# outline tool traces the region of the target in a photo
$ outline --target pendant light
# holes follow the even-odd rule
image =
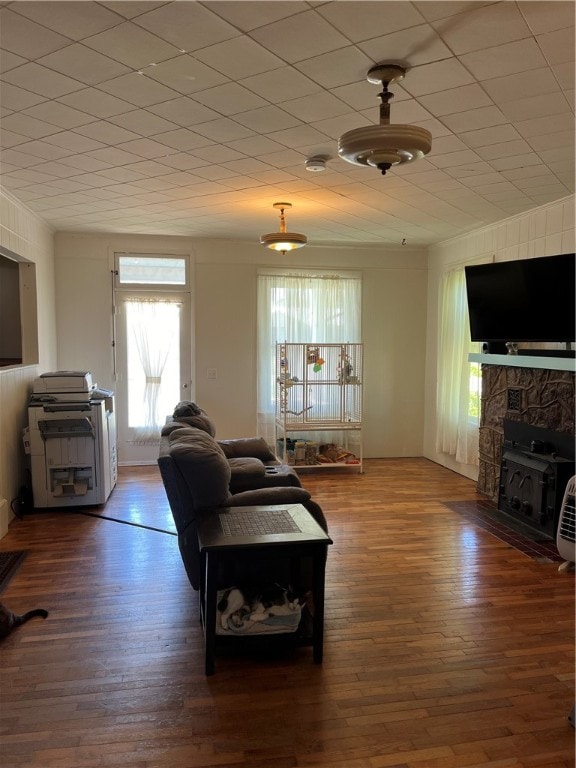
[[[421,158],[430,152],[432,144],[431,132],[423,128],[409,125],[390,123],[390,101],[395,95],[388,90],[388,86],[404,78],[406,70],[398,65],[388,64],[380,64],[371,68],[367,74],[369,83],[382,84],[383,90],[379,95],[382,102],[380,106],[380,124],[350,130],[341,136],[338,143],[338,153],[341,158],[352,164],[377,167],[384,176],[392,166],[412,162]]]
[[[283,255],[288,251],[305,246],[307,243],[307,237],[303,234],[287,232],[286,229],[285,210],[292,207],[290,203],[280,202],[272,204],[274,208],[280,211],[280,228],[279,232],[272,233],[261,235],[260,239],[260,243],[273,250],[281,252]]]

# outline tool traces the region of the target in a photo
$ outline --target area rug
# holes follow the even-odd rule
[[[26,551],[12,551],[8,552],[0,552],[0,593],[7,585],[16,572],[26,556]]]
[[[535,560],[543,562],[562,562],[563,558],[559,554],[555,542],[538,533],[518,524],[508,518],[489,500],[476,501],[444,502],[447,507],[461,515],[501,540]]]

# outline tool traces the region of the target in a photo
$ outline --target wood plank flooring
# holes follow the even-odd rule
[[[67,512],[41,512],[13,522],[0,550],[28,549],[29,555],[0,598],[16,612],[42,606],[51,611],[48,620],[33,619],[0,644],[1,765],[5,768],[238,768],[568,768],[574,765],[574,730],[566,720],[574,699],[574,574],[558,572],[558,564],[535,562],[449,509],[444,502],[475,499],[474,483],[426,460],[366,460],[364,474],[327,472],[302,475],[303,482],[325,511],[334,543],[328,555],[324,664],[313,665],[309,647],[263,658],[218,655],[215,676],[206,679],[197,598],[186,579],[174,535]],[[124,469],[103,515],[173,531],[172,520],[156,467]]]

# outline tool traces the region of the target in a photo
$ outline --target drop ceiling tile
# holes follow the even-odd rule
[[[519,11],[516,3],[500,2],[446,20],[430,22],[437,32],[456,55],[463,54],[526,38],[531,36],[530,30]]]
[[[528,142],[535,151],[540,152],[558,147],[568,147],[572,151],[574,147],[574,130],[569,131],[562,131],[556,132],[546,135],[539,135],[530,137]]]
[[[444,154],[437,157],[433,156],[431,157],[431,161],[435,167],[442,169],[444,168],[448,169],[459,166],[466,166],[478,161],[478,156],[471,150],[466,150],[457,152]]]
[[[416,67],[410,70],[402,83],[405,90],[413,96],[421,96],[463,86],[473,82],[474,78],[455,57],[444,60]]]
[[[187,127],[214,119],[218,119],[220,117],[219,113],[205,106],[190,98],[184,96],[177,99],[170,100],[156,105],[150,106],[147,111],[159,116],[175,124],[175,128],[179,126]]]
[[[489,106],[493,104],[492,100],[478,84],[474,83],[460,87],[439,92],[431,95],[423,96],[419,98],[420,103],[432,114],[438,117],[471,110]]]
[[[312,80],[326,88],[333,88],[354,83],[364,79],[366,74],[373,64],[373,60],[360,51],[356,46],[348,46],[336,51],[332,51],[295,64],[296,68]]]
[[[147,110],[137,109],[123,114],[110,117],[108,121],[137,135],[148,137],[156,134],[178,129],[178,125],[154,114]]]
[[[38,172],[32,169],[26,169],[15,172],[12,174],[5,174],[4,181],[9,187],[11,181],[15,182],[18,185],[23,182],[32,183],[41,182],[50,182],[55,180],[55,177],[51,175]]]
[[[180,95],[173,90],[143,75],[136,73],[132,73],[100,84],[99,88],[111,94],[128,102],[141,107],[145,107],[175,98]]]
[[[201,62],[197,59],[189,55],[180,55],[174,58],[145,69],[146,75],[151,78],[170,87],[183,94],[189,94],[208,89],[227,82],[228,80],[224,75]]]
[[[348,44],[349,41],[314,11],[308,11],[256,29],[250,35],[268,49],[289,63],[293,63],[334,50]]]
[[[509,157],[520,154],[525,154],[530,152],[531,148],[527,142],[523,139],[516,140],[499,143],[490,144],[485,146],[477,147],[475,150],[480,157],[486,160],[491,160],[503,157]]]
[[[574,116],[570,111],[565,113],[541,117],[515,123],[518,132],[525,138],[529,139],[535,136],[549,135],[553,133],[574,130]]]
[[[361,114],[353,113],[350,113],[329,119],[312,122],[310,126],[336,141],[344,132],[371,124],[371,122]]]
[[[302,125],[292,128],[286,129],[271,133],[269,138],[290,148],[296,149],[308,145],[316,145],[325,142],[330,142],[330,139],[325,135],[307,125]]]
[[[559,87],[552,72],[547,67],[535,70],[483,81],[481,84],[496,104],[502,104],[507,102],[529,97],[535,97],[557,91]]]
[[[4,7],[0,9],[0,48],[29,60],[45,55],[69,44],[69,39],[27,19],[9,8]]]
[[[382,35],[423,23],[424,19],[413,3],[408,3],[400,1],[390,1],[384,4],[357,0],[353,2],[341,1],[328,3],[317,8],[317,12],[338,29],[350,40],[354,42],[364,41]]]
[[[2,152],[2,160],[3,174],[9,172],[4,170],[4,162],[17,167],[18,168],[25,168],[37,165],[40,162],[37,156],[25,152],[20,149],[11,149],[9,148]]]
[[[258,135],[228,143],[228,147],[250,157],[254,157],[284,150],[283,146],[262,135]]]
[[[165,4],[166,0],[155,2],[152,0],[111,0],[110,2],[106,1],[99,2],[100,4],[109,8],[118,14],[126,18],[132,18],[142,14]]]
[[[253,131],[265,133],[296,126],[300,124],[299,120],[278,107],[270,105],[268,106],[242,113],[235,116],[235,120]]]
[[[206,166],[195,168],[195,174],[203,179],[215,181],[230,178],[236,175],[234,172],[227,169],[222,166],[216,165],[206,165]]]
[[[566,97],[571,99],[573,104],[574,99],[575,77],[575,66],[571,63],[564,63],[566,64],[553,65],[552,68],[554,75],[560,86],[566,93]]]
[[[7,148],[11,147],[25,144],[30,143],[29,138],[20,134],[5,129],[0,132],[0,146]],[[2,168],[4,171],[4,163],[2,163]]]
[[[358,47],[363,51],[376,63],[384,60],[402,62],[410,68],[419,65],[451,57],[452,53],[430,25],[424,24],[418,26],[385,35],[359,43]]]
[[[136,69],[177,56],[181,52],[177,48],[131,22],[126,21],[111,29],[84,39],[83,44],[131,68]]]
[[[176,152],[178,153],[162,158],[162,164],[172,169],[185,170],[189,170],[196,169],[208,164],[208,161],[202,159],[187,153]]]
[[[229,170],[234,171],[238,174],[243,174],[252,175],[255,173],[263,171],[271,171],[270,167],[266,164],[254,158],[245,158],[221,164]]]
[[[575,6],[573,1],[564,2],[557,0],[552,9],[549,0],[521,0],[518,4],[520,10],[531,30],[533,34],[537,35],[555,30],[574,26],[575,16]]]
[[[461,133],[460,137],[469,147],[473,148],[520,139],[521,137],[515,127],[509,124],[499,126],[489,127],[477,130]]]
[[[327,92],[314,94],[282,102],[282,108],[299,119],[305,122],[310,122],[324,119],[328,119],[340,115],[344,115],[350,111],[348,106],[338,98]]]
[[[126,142],[118,148],[135,154],[139,156],[151,159],[166,156],[166,155],[176,153],[177,150],[160,143],[147,138]]]
[[[452,132],[459,133],[503,124],[509,122],[499,108],[495,106],[484,107],[484,108],[465,111],[451,115],[445,115],[442,119],[442,121]]]
[[[267,154],[263,154],[258,158],[269,165],[280,168],[287,168],[297,166],[303,166],[306,158],[306,155],[291,149],[284,149]]]
[[[450,135],[448,136],[440,137],[434,140],[433,145],[433,150],[434,156],[468,149],[468,148],[456,135]],[[431,171],[430,174],[438,174],[438,171]]]
[[[86,152],[104,147],[102,143],[80,135],[73,131],[66,131],[44,138],[48,143],[65,148],[78,153]]]
[[[54,101],[50,101],[31,107],[21,113],[57,126],[61,128],[69,129],[90,123],[95,121],[94,117]]]
[[[23,64],[28,63],[26,59],[22,57],[0,48],[0,73],[6,72]]]
[[[125,167],[118,167],[101,171],[98,175],[106,179],[121,182],[127,182],[131,183],[138,180],[142,179],[143,175],[131,170],[129,170]]]
[[[89,156],[107,163],[120,166],[135,162],[137,162],[140,158],[138,156],[115,147],[106,147],[106,148],[90,151]]]
[[[571,111],[571,107],[564,95],[560,91],[541,95],[536,98],[526,98],[504,103],[502,103],[500,107],[505,116],[512,122],[527,120],[531,118],[560,114]]]
[[[84,87],[82,83],[76,80],[52,71],[35,63],[31,62],[8,72],[3,75],[3,80],[48,98],[56,98],[80,89]]]
[[[146,178],[140,181],[144,181],[150,178],[154,178],[171,173],[172,173],[173,169],[163,164],[163,162],[158,162],[154,160],[142,160],[142,161],[125,166],[126,170],[132,171]],[[170,184],[166,184],[167,188],[173,186]]]
[[[575,27],[572,26],[567,28],[546,33],[538,36],[537,41],[547,61],[550,65],[563,64],[568,62],[572,63],[575,59]]]
[[[237,37],[200,50],[195,53],[196,58],[218,71],[235,80],[248,77],[278,69],[284,66],[284,62],[257,42],[246,37]]]
[[[79,43],[76,43],[39,59],[37,63],[65,75],[70,76],[88,85],[94,85],[129,72],[129,68]]]
[[[283,67],[269,72],[242,79],[239,83],[254,93],[275,104],[279,99],[286,100],[320,92],[322,87],[291,67]]]
[[[61,159],[61,164],[68,165],[83,172],[97,172],[110,167],[110,164],[90,157],[83,154],[66,157]]]
[[[205,2],[204,6],[242,31],[248,31],[301,12],[303,9],[307,10],[307,6],[300,2],[292,2],[288,1],[267,3],[253,0],[233,1],[219,0],[215,2]]]
[[[67,178],[75,176],[79,174],[79,171],[68,165],[62,164],[55,161],[41,163],[35,166],[35,170],[52,175],[59,178]]]
[[[99,121],[94,123],[76,128],[75,132],[79,134],[95,140],[103,144],[114,145],[140,138],[138,134],[121,127],[105,121]]]
[[[234,120],[225,117],[211,121],[195,126],[195,131],[200,134],[217,142],[228,142],[247,137],[252,135],[252,131],[246,128]]]
[[[240,34],[234,27],[206,8],[196,2],[172,2],[136,18],[135,23],[145,28],[184,51],[194,51],[234,37]]]
[[[9,110],[19,111],[35,105],[45,101],[44,97],[19,87],[6,82],[0,82],[0,97],[3,107]]]
[[[331,93],[357,111],[373,108],[374,121],[378,120],[378,112],[380,101],[378,97],[378,86],[371,84],[365,78],[360,82],[331,89]],[[394,98],[391,103],[393,107],[401,98],[399,86],[395,85],[393,90],[394,94]],[[403,98],[409,97],[402,91]]]
[[[155,135],[155,140],[181,151],[186,151],[215,143],[210,137],[206,137],[190,130],[182,128],[178,130]]]
[[[223,85],[217,86],[205,91],[195,94],[195,100],[223,115],[227,116],[268,106],[268,102],[237,83],[228,83]]]
[[[14,113],[1,119],[0,124],[1,129],[7,129],[19,134],[36,139],[42,138],[58,132],[59,128],[43,121],[28,116],[21,113]]]
[[[494,0],[486,0],[486,2],[481,2],[478,0],[469,0],[465,1],[453,0],[422,0],[413,4],[427,20],[431,21],[449,17],[463,12],[473,10],[482,6],[491,4]]]
[[[508,170],[508,169],[524,167],[531,165],[539,165],[541,162],[540,158],[535,153],[528,153],[523,155],[516,155],[504,158],[497,158],[490,161],[490,163],[496,170]]]
[[[105,118],[130,111],[135,109],[134,105],[102,91],[96,88],[87,88],[59,97],[56,101],[96,117]]]
[[[244,154],[228,146],[211,145],[213,146],[204,147],[194,150],[194,155],[206,162],[221,163],[229,162],[246,158]]]
[[[459,57],[460,61],[478,80],[485,80],[540,68],[546,65],[546,61],[536,41],[532,37],[463,55]]]
[[[20,14],[39,24],[74,40],[78,40],[117,25],[121,21],[118,16],[95,2],[84,2],[67,0],[63,2],[44,2],[40,1],[32,2],[14,3],[12,7]]]

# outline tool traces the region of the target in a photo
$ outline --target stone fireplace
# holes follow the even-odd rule
[[[477,491],[498,503],[501,465],[504,440],[504,420],[510,420],[568,435],[573,438],[576,433],[575,416],[575,360],[571,358],[536,357],[521,354],[517,356],[499,355],[471,355],[469,359],[482,364],[482,388],[479,445],[479,471]]]

